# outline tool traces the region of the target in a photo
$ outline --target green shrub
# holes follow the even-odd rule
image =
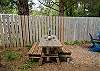
[[[6,61],[11,61],[16,59],[20,57],[20,54],[16,53],[18,52],[12,51],[5,51],[4,55],[4,59],[8,60]]]
[[[74,41],[74,45],[80,45],[82,43],[80,41],[76,40]]]
[[[82,39],[81,44],[88,44],[92,42],[85,40],[83,40]]]
[[[29,50],[32,46],[32,44],[28,44],[24,47],[27,47]]]
[[[21,67],[18,68],[22,70],[26,70],[30,68],[31,68],[32,65],[37,63],[37,60],[33,59],[31,59],[27,60]]]
[[[77,40],[73,41],[65,41],[64,44],[67,45],[76,45],[87,44],[91,42],[86,40],[80,41]]]

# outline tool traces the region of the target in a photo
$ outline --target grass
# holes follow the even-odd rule
[[[32,67],[32,65],[37,63],[37,60],[33,59],[28,59],[30,60],[27,60],[24,64],[19,67],[19,68],[21,71],[26,70]]]
[[[20,54],[14,51],[12,51],[8,50],[7,52],[6,50],[3,56],[5,60],[10,61],[15,60],[19,58],[20,58]]]

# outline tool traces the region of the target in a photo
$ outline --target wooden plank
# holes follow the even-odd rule
[[[3,24],[2,15],[0,15],[0,46],[3,46],[3,48],[5,44],[4,43],[4,34],[3,29],[4,31]]]
[[[30,44],[29,39],[29,16],[26,15],[25,18],[26,30],[26,44]]]
[[[38,16],[39,17],[38,20],[39,18],[38,23],[38,27],[39,25],[38,29],[38,33],[39,37],[38,35],[38,41],[40,41],[41,35],[42,34],[41,31],[41,18],[42,17]]]
[[[35,21],[36,19],[35,25],[36,29],[35,27],[36,31],[35,29],[36,35],[36,43],[38,40],[38,35],[39,37],[38,32],[39,27],[38,24],[38,17],[36,15],[35,19],[36,17]]]
[[[6,47],[9,47],[9,42],[10,44],[9,39],[9,16],[7,15],[5,15],[5,25],[6,29],[5,27],[6,35],[5,34],[6,38]]]
[[[60,29],[61,27],[60,34],[61,43],[64,44],[64,17],[61,17],[61,23],[60,24],[61,26]]]
[[[51,30],[51,36],[53,33],[53,19],[52,18],[54,17],[50,16],[49,20],[51,21],[49,21]]]
[[[31,26],[33,27],[29,28],[32,30],[32,36],[31,34],[32,38],[31,41],[32,39],[32,43],[31,44],[36,41],[36,38],[35,27],[36,29],[35,24],[35,17],[34,16],[30,16],[32,17],[31,22]]]
[[[22,35],[23,39],[23,46],[27,45],[26,44],[26,25],[25,20],[25,16],[21,16],[22,22],[21,20],[22,25],[22,29],[23,33],[22,31],[23,35],[22,33],[23,37]]]
[[[42,49],[39,47],[37,42],[35,43],[34,43],[32,47],[29,51],[28,54],[31,55],[29,54],[34,55],[36,54],[37,55],[41,55]]]
[[[48,16],[45,16],[45,35],[48,35]]]
[[[42,22],[41,20],[42,32],[42,38],[45,34],[45,16],[42,16],[41,18]]]
[[[56,18],[56,35],[59,40],[59,38],[58,27],[59,26],[58,23],[59,23],[58,20],[59,19],[57,15]]]
[[[64,19],[64,41],[65,41],[69,40],[67,38],[68,34],[67,36],[68,29],[67,31],[68,27],[68,20],[67,22],[68,18],[67,20],[65,16]]]
[[[48,29],[50,28],[51,30],[50,18],[50,16],[47,16],[46,23],[47,21],[47,36],[49,33]]]
[[[8,47],[10,47],[10,37],[11,39],[10,34],[10,30],[11,32],[10,25],[10,15],[7,15],[7,21],[8,27],[7,25],[8,31]]]
[[[47,20],[46,22],[47,18],[48,17],[44,16],[44,20],[43,27],[44,25],[43,29],[44,35],[47,35]]]
[[[8,23],[8,37],[9,43],[9,47],[12,47],[11,40],[11,17],[10,16],[12,15],[8,15],[7,19]]]
[[[15,37],[14,26],[15,22],[14,19],[14,15],[12,15],[11,18],[11,47],[14,47],[15,43]]]
[[[56,25],[55,20],[55,16],[53,16],[52,19],[52,27],[53,33],[51,34],[56,35],[55,32],[56,34]]]
[[[61,42],[61,37],[59,36],[61,36],[60,32],[61,30],[61,26],[60,28],[61,24],[61,17],[58,17],[58,38]]]
[[[41,38],[43,35],[43,27],[44,29],[43,24],[44,19],[43,21],[44,17],[45,16],[41,16],[40,22],[41,30]]]
[[[19,22],[18,20],[19,25],[19,29],[20,39],[20,46],[23,47],[23,36],[22,23],[22,18],[23,17],[19,16],[18,17]]]
[[[6,39],[7,37],[7,33],[6,26],[5,15],[2,15],[3,24],[4,30],[4,44],[6,48],[7,43]]]
[[[34,24],[32,20],[34,20],[34,16],[32,19],[32,16],[29,16],[29,34],[30,32],[29,36],[31,36],[29,38],[31,45],[33,41],[32,40],[32,24]],[[34,26],[33,29],[35,28]]]
[[[16,15],[14,15],[15,25],[15,31],[14,29],[15,33],[15,39],[16,47],[18,47],[19,43],[19,34],[18,31],[19,33],[18,29],[19,23],[18,24],[19,19],[18,21],[18,16]]]

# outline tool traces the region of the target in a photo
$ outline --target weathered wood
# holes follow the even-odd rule
[[[58,39],[53,35],[50,36],[54,39],[48,40],[48,36],[46,36],[42,37],[40,42],[39,45],[41,47],[53,47],[51,46],[56,47],[62,47],[62,45]]]
[[[15,27],[14,25],[15,29],[14,32],[15,30],[15,35],[16,47],[20,46],[19,45],[19,28],[18,30],[19,25],[18,20],[19,22],[18,17],[19,16],[14,16],[15,23]]]
[[[100,23],[100,18],[94,17],[66,17],[50,16],[24,16],[12,15],[8,15],[2,14],[4,15],[0,15],[1,16],[0,20],[1,18],[1,22],[2,24],[0,25],[1,29],[0,33],[3,33],[1,34],[2,38],[3,46],[11,47],[15,47],[22,46],[22,47],[28,44],[32,44],[32,43],[37,41],[37,42],[41,40],[39,39],[45,35],[47,35],[48,31],[49,24],[51,28],[51,33],[55,35],[56,35],[59,40],[64,39],[63,42],[64,41],[71,41],[80,40],[78,41],[84,40],[88,40],[90,39],[88,33],[90,33],[94,36],[93,37],[97,38],[96,35],[97,37],[97,32],[100,31],[99,27],[100,27],[99,21]],[[61,28],[61,24],[65,25],[64,26],[64,28]],[[61,19],[62,17],[64,21],[61,21]],[[64,35],[63,34],[61,33],[64,33]],[[62,37],[64,36],[64,38]]]
[[[26,25],[25,20],[25,16],[21,16],[21,20],[22,30],[23,42],[23,46],[27,45],[26,44]]]
[[[26,43],[29,44],[30,44],[29,39],[29,17],[27,16],[25,16],[25,20],[26,28]]]
[[[38,45],[38,43],[34,43],[32,47],[29,51],[28,54],[31,55],[41,55],[42,50]]]
[[[29,31],[30,35],[29,33],[30,39],[30,41],[31,45],[33,41],[32,40],[32,28],[35,30],[34,28],[36,28],[31,26],[35,23],[33,22],[35,19],[31,17],[33,16],[29,16]],[[35,25],[34,24],[34,26],[35,26]],[[35,35],[36,35],[36,34],[35,33]],[[34,35],[34,37],[35,37],[35,36]],[[34,38],[34,40],[35,40],[35,39]]]
[[[22,33],[23,35],[22,30],[22,25],[21,20],[21,16],[18,16],[19,29],[19,36],[20,42],[20,46],[23,47],[23,38]]]

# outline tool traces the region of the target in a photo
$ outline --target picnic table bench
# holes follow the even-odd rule
[[[42,49],[37,45],[40,43],[37,42],[35,43],[34,43],[32,47],[29,51],[28,54],[29,58],[40,58],[41,56]]]

